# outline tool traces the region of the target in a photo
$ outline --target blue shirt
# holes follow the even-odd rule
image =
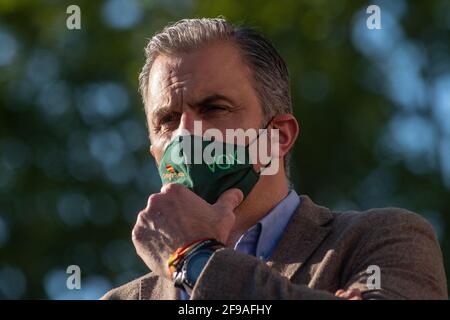
[[[266,261],[272,254],[285,229],[300,203],[300,199],[297,193],[292,189],[287,196],[280,202],[265,216],[257,223],[244,233],[239,239],[235,245],[234,249],[237,251],[258,257],[262,260]],[[182,290],[180,300],[187,300],[189,297],[186,292]]]
[[[261,220],[242,235],[235,245],[234,249],[237,251],[258,257],[263,260],[267,260],[272,254],[274,250],[293,214],[294,214],[300,203],[300,198],[294,190],[291,190],[287,196],[265,216]]]

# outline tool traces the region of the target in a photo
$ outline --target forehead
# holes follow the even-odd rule
[[[237,95],[245,89],[251,87],[252,78],[250,69],[243,61],[241,54],[234,44],[227,42],[215,42],[190,51],[170,56],[166,55],[159,55],[155,60],[150,71],[147,92],[149,104],[154,107],[172,89],[183,88],[183,95],[188,96],[185,98],[201,98],[201,96],[220,92],[225,95]]]

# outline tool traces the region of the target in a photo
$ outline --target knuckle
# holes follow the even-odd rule
[[[182,185],[181,185],[177,183],[169,183],[171,184],[167,184],[164,189],[166,194],[180,194],[183,189]]]
[[[133,228],[132,233],[132,239],[135,241],[139,242],[143,240],[145,233],[145,232],[144,228],[138,225],[137,225]]]
[[[147,216],[149,212],[147,210],[143,210],[138,213],[138,214],[136,223],[133,228],[132,231],[132,239],[135,240],[139,241],[143,240],[147,232],[147,228],[148,218]]]
[[[151,207],[156,205],[158,201],[160,201],[161,198],[160,194],[155,193],[155,194],[150,195],[147,202],[147,207]]]
[[[147,218],[149,214],[149,210],[145,209],[141,211],[140,211],[137,216],[137,220],[138,224],[141,223],[143,223]]]

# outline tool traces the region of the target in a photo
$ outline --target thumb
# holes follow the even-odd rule
[[[216,202],[213,206],[222,210],[227,211],[231,211],[233,212],[236,207],[242,202],[244,197],[242,192],[241,190],[236,188],[232,188],[222,193]]]

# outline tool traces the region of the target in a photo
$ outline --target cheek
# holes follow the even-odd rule
[[[158,166],[160,162],[164,152],[164,149],[161,147],[156,145],[152,145],[150,149],[152,155]]]

